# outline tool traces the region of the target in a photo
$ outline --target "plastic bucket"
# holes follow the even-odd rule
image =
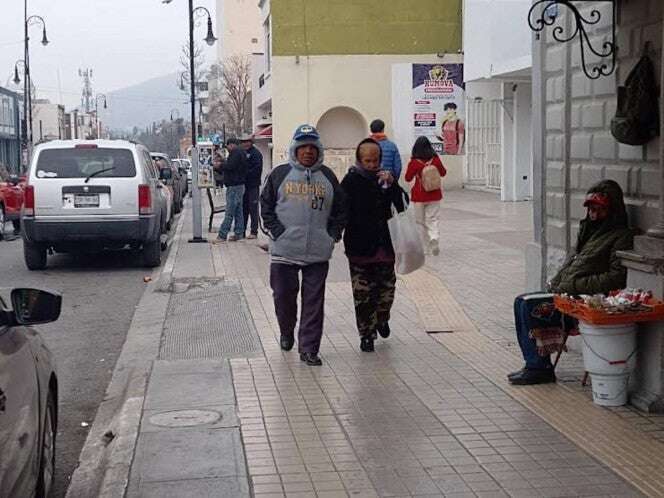
[[[593,400],[595,404],[603,406],[621,406],[627,404],[629,374],[617,375],[608,375],[596,374],[591,373],[592,388]]]
[[[579,328],[583,342],[583,355],[585,370],[591,374],[610,375],[615,376],[628,374],[634,369],[636,360],[636,324],[614,325],[595,325],[579,322]]]

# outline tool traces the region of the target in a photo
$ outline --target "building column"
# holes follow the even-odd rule
[[[660,135],[660,190],[658,222],[643,236],[635,237],[634,250],[621,253],[623,265],[628,269],[628,286],[652,290],[656,297],[664,299],[664,136]],[[631,403],[641,410],[654,413],[664,413],[664,322],[656,322],[639,326],[637,368],[631,387],[635,389],[631,396]],[[660,118],[664,125],[664,84],[660,98]],[[662,56],[662,69],[660,81],[664,81],[664,50]],[[664,24],[662,35],[664,40]]]

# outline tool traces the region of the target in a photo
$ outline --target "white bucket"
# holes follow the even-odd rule
[[[629,374],[615,375],[608,375],[596,374],[591,373],[592,388],[593,400],[595,404],[603,406],[621,406],[627,404]]]
[[[634,369],[636,360],[636,324],[614,325],[595,325],[579,322],[579,328],[583,342],[583,354],[585,370],[592,374],[609,375],[615,376],[628,374]]]

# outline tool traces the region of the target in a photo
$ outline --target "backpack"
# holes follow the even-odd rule
[[[442,189],[441,188],[441,177],[437,167],[433,164],[433,160],[429,160],[425,165],[421,172],[421,183],[423,188],[426,192],[430,192]]]
[[[617,110],[615,116],[611,121],[611,133],[618,142],[629,145],[644,145],[659,134],[659,115],[658,92],[653,63],[645,53],[629,74],[624,86],[618,86]]]

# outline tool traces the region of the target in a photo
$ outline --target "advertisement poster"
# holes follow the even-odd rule
[[[214,188],[215,185],[212,167],[212,162],[213,148],[212,143],[197,144],[199,161],[198,178],[198,184],[199,188]]]
[[[465,85],[463,81],[463,64],[413,64],[412,78],[413,102],[413,121],[414,139],[424,135],[430,140],[437,153],[448,155],[464,155],[465,135],[464,111],[465,95]]]

